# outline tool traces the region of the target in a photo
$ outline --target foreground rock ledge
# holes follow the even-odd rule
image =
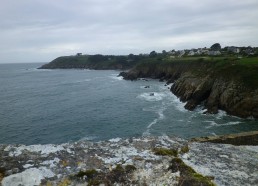
[[[181,179],[180,185],[184,185],[182,181],[182,172],[171,170],[171,163],[177,162],[173,160],[179,151],[178,157],[187,165],[192,167],[196,172],[213,179],[214,183],[218,185],[258,185],[258,161],[257,156],[258,150],[258,146],[235,146],[227,144],[219,144],[191,142],[178,138],[174,138],[165,136],[159,137],[151,137],[122,139],[118,138],[96,143],[84,141],[67,144],[55,145],[51,144],[47,145],[33,145],[29,146],[21,145],[0,145],[0,180],[3,186],[10,185],[77,185],[99,185],[101,182],[107,185],[178,185]],[[97,179],[91,180],[95,173],[101,180]],[[189,179],[185,176],[184,179]]]
[[[196,138],[192,139],[192,141],[199,142],[204,142],[219,143],[237,145],[258,145],[258,131],[252,131],[250,132],[246,132],[235,134],[224,135],[218,136],[213,136]]]

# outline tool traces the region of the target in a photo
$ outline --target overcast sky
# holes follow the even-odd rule
[[[166,50],[205,47],[209,47],[218,41],[222,46],[234,45],[241,46],[258,46],[258,0],[176,0],[66,0],[0,0],[0,63],[19,62],[47,62],[61,55],[70,55],[80,52],[87,54],[131,54],[148,53],[154,50],[158,52]]]

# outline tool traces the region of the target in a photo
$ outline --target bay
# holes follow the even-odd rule
[[[52,143],[57,144],[81,140],[88,140],[97,141],[120,137],[121,138],[136,137],[153,135],[158,136],[165,135],[182,137],[188,139],[194,137],[235,133],[254,130],[258,130],[258,124],[257,120],[251,119],[243,119],[227,115],[222,111],[215,115],[204,115],[201,106],[194,111],[188,111],[184,109],[184,103],[182,103],[170,92],[169,87],[172,85],[165,86],[165,82],[160,82],[156,80],[150,80],[126,81],[117,76],[120,71],[104,70],[78,70],[74,69],[64,70],[42,70],[36,69],[43,64],[34,63],[29,64],[0,64],[0,143],[4,143],[9,144],[14,143],[30,145],[31,144],[45,144]]]

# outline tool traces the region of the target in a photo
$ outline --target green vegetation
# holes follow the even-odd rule
[[[201,186],[199,185],[206,186],[215,186],[215,184],[210,180],[213,178],[209,177],[206,177],[200,174],[195,172],[192,168],[188,166],[179,158],[174,158],[173,160],[172,158],[171,164],[169,168],[173,173],[176,172],[180,171],[179,185],[182,186],[190,186],[188,185],[195,186]]]
[[[174,80],[180,77],[181,74],[188,71],[200,76],[205,76],[208,74],[211,76],[224,78],[226,80],[231,80],[233,79],[251,89],[258,88],[258,58],[253,55],[245,55],[228,52],[229,48],[225,48],[221,49],[222,54],[219,56],[213,56],[205,54],[199,55],[189,56],[186,54],[181,57],[175,50],[173,55],[169,52],[164,51],[160,53],[153,51],[146,55],[137,55],[131,54],[122,56],[106,55],[96,54],[98,55],[80,55],[60,57],[45,65],[39,68],[55,69],[56,68],[67,69],[71,68],[88,69],[100,69],[104,70],[109,69],[118,69],[120,70],[131,69],[135,77],[127,78],[130,79],[136,79],[140,77],[148,77],[166,80]],[[256,52],[257,48],[243,47],[240,49],[245,53],[247,51],[252,52]],[[215,43],[212,47],[217,50],[220,49],[219,43]]]
[[[98,70],[99,69],[103,70],[110,69],[127,69],[131,68],[144,58],[146,57],[142,56],[139,56],[131,54],[127,56],[122,56],[104,55],[98,54],[96,55],[91,55],[69,56],[65,56],[59,57],[54,60],[51,62],[40,67],[42,69],[69,69],[73,68],[82,69],[94,69]]]
[[[235,57],[184,57],[182,58],[177,58],[171,59],[165,58],[162,60],[158,60],[157,58],[147,59],[142,60],[142,62],[135,66],[132,70],[137,76],[148,77],[152,77],[160,79],[163,78],[168,80],[172,77],[176,80],[180,75],[182,73],[188,71],[195,74],[199,76],[205,76],[208,74],[214,77],[220,77],[226,80],[230,80],[234,79],[235,81],[239,82],[244,85],[248,88],[253,89],[258,87],[258,57],[239,58]]]
[[[181,146],[180,153],[180,154],[184,154],[188,152],[189,152],[189,148],[188,144],[186,145],[182,147]]]
[[[245,58],[240,58],[238,61],[239,64],[246,65],[253,65],[257,66],[258,64],[258,57],[247,57]]]
[[[178,151],[174,149],[160,148],[154,148],[153,151],[155,155],[166,156],[172,156],[177,157],[178,155]]]

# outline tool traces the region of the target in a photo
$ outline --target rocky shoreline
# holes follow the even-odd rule
[[[218,67],[220,63],[214,63],[203,61],[197,61],[193,62],[185,62],[161,63],[148,64],[148,63],[139,65],[127,72],[120,73],[120,76],[127,80],[136,80],[139,78],[151,78],[158,79],[161,81],[167,81],[167,83],[172,83],[171,92],[181,99],[181,101],[186,103],[185,108],[189,110],[194,110],[199,105],[203,105],[206,110],[204,113],[209,113],[214,114],[218,113],[218,110],[225,110],[228,114],[244,118],[251,117],[258,118],[258,87],[251,76],[249,77],[245,74],[239,74],[246,70],[246,74],[251,67],[249,67],[238,65],[229,62],[222,67]]]
[[[62,56],[57,58],[51,62],[40,67],[39,69],[69,69],[73,68],[77,69],[114,70],[128,70],[120,74],[124,79],[131,80],[135,80],[139,78],[152,78],[169,83],[173,83],[171,90],[181,101],[186,103],[185,108],[189,110],[194,110],[198,105],[202,105],[207,109],[205,113],[218,113],[218,110],[225,110],[228,114],[244,118],[252,117],[258,119],[258,64],[253,62],[258,59],[254,57],[248,62],[248,58],[242,61],[238,58],[227,57],[223,58],[214,58],[203,57],[191,59],[186,58],[168,59],[164,56],[154,57],[140,55],[118,56],[88,55],[83,55],[79,56]]]
[[[0,145],[0,183],[4,186],[13,185],[86,185],[175,185],[256,185],[258,182],[258,161],[257,156],[258,150],[258,146],[236,146],[228,144],[204,143],[183,140],[179,138],[164,136],[158,137],[150,137],[123,139],[118,138],[100,142],[95,142],[83,141],[58,145],[32,145],[28,146],[22,145]]]

